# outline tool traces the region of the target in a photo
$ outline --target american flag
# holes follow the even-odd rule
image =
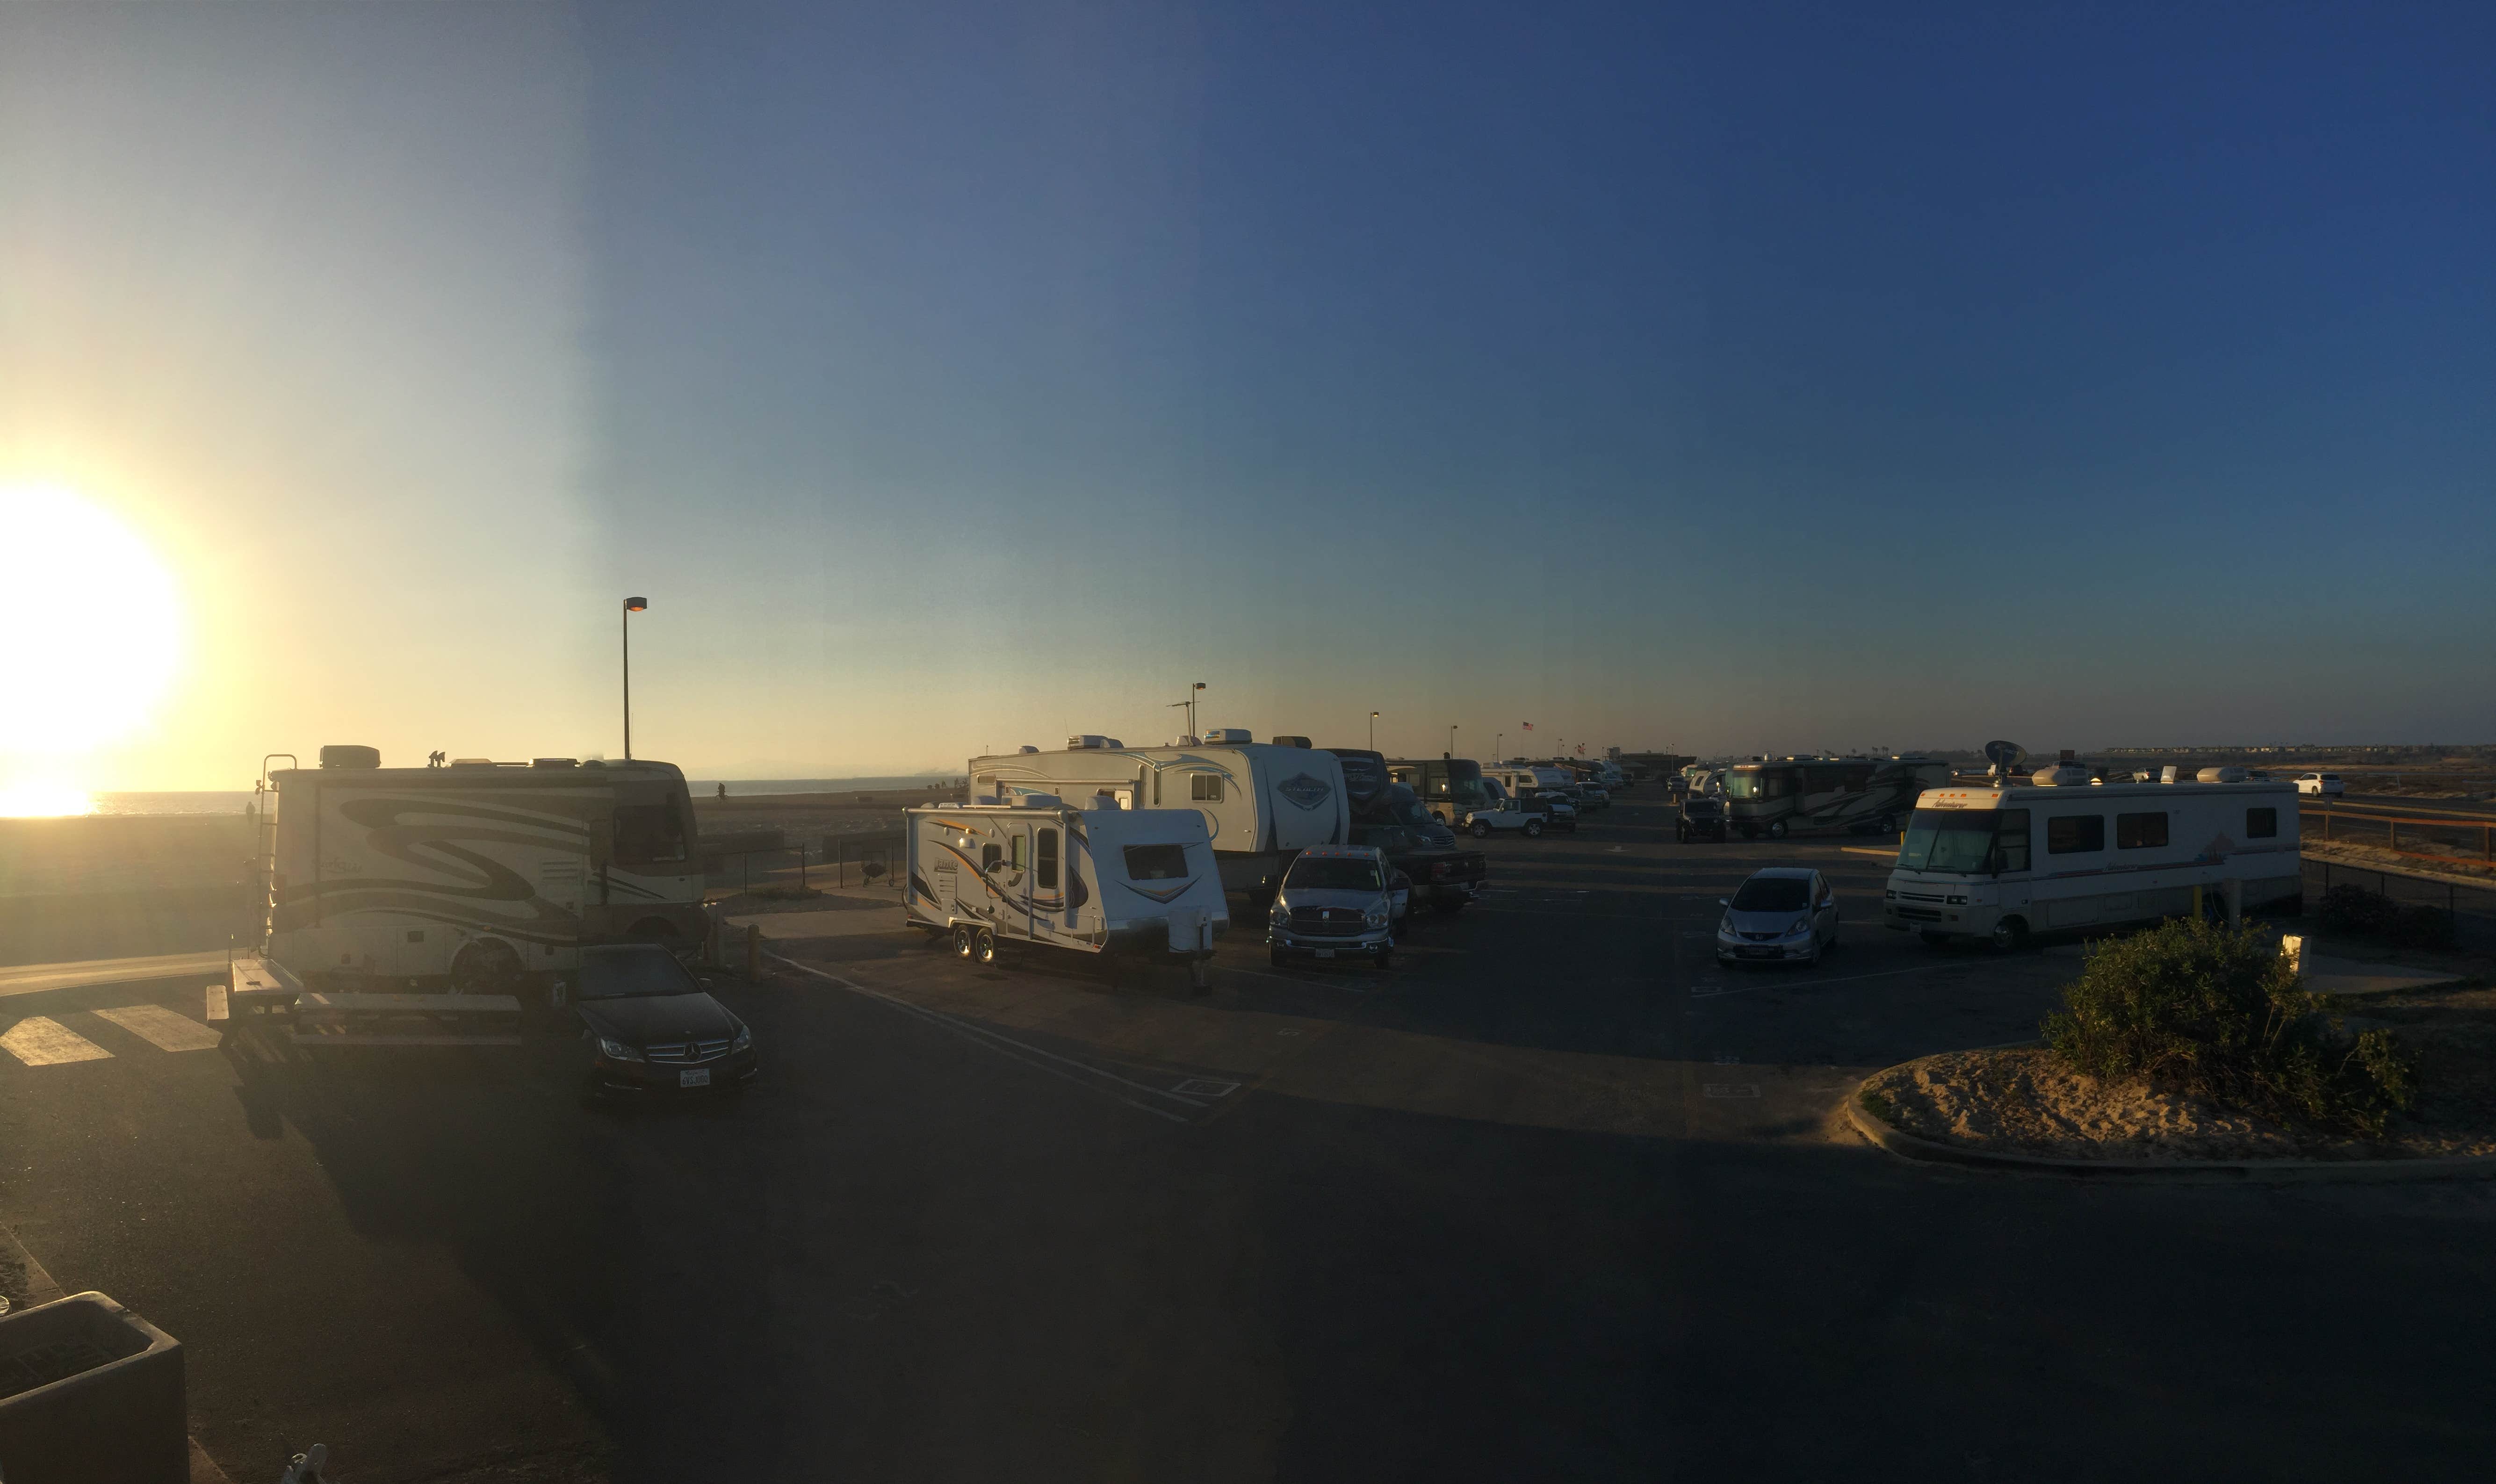
[[[1524,730],[1530,731],[1534,729],[1532,722],[1525,722],[1521,724]]]

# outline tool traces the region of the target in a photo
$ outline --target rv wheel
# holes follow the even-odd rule
[[[1990,942],[1993,947],[2002,951],[2012,951],[2023,946],[2027,939],[2027,927],[2023,920],[2013,915],[1999,919],[1990,936]]]
[[[1769,823],[1768,830],[1769,838],[1781,840],[1787,837],[1789,830],[1787,821],[1779,819]]]
[[[983,965],[993,965],[997,958],[997,944],[992,932],[986,929],[983,929],[977,934],[975,951],[976,960]]]
[[[1883,835],[1893,835],[1898,831],[1894,816],[1888,814],[1883,814],[1877,821],[1876,833]]]
[[[498,994],[508,992],[524,971],[518,953],[508,943],[498,939],[485,939],[467,944],[453,959],[451,974],[452,992],[463,994]]]
[[[957,957],[967,960],[973,957],[975,949],[975,942],[971,928],[966,924],[954,926],[952,933],[953,949]]]

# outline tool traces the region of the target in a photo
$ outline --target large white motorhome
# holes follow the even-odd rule
[[[1081,807],[1102,794],[1123,809],[1191,809],[1202,815],[1225,891],[1269,896],[1300,849],[1345,842],[1351,821],[1343,763],[1331,754],[1308,748],[1300,737],[1255,744],[1245,729],[1216,729],[1159,748],[1129,748],[1114,738],[1088,734],[1071,737],[1065,750],[973,757],[968,763],[973,795],[1048,794]]]
[[[1201,813],[1191,809],[1071,808],[1054,796],[1025,792],[999,803],[992,795],[970,804],[906,809],[906,915],[911,925],[949,935],[958,955],[992,963],[1001,941],[1091,953],[1117,951],[1171,955],[1188,962],[1196,988],[1207,989],[1214,941],[1228,926],[1227,905]]]
[[[2012,948],[2030,935],[2141,923],[2226,904],[2237,912],[2293,911],[2301,892],[2297,810],[2290,783],[2093,784],[2081,768],[2048,769],[2022,786],[1929,788],[1919,796],[1884,896],[1885,926],[1920,932],[1929,943],[1973,937]]]
[[[309,984],[373,984],[447,978],[453,989],[509,994],[527,980],[573,971],[581,945],[626,940],[697,946],[708,932],[692,811],[681,772],[669,762],[540,759],[526,764],[464,760],[444,767],[383,768],[371,748],[331,747],[318,769],[286,768],[265,773],[260,802],[261,866],[268,906],[262,952]]]

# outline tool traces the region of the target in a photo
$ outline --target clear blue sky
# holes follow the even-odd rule
[[[235,753],[369,739],[393,754],[612,749],[614,596],[649,595],[636,630],[637,750],[705,772],[846,773],[953,765],[979,746],[1175,730],[1161,703],[1208,681],[1202,721],[1356,743],[1373,707],[1388,749],[1488,753],[1494,733],[1708,751],[2025,742],[2033,748],[2203,740],[2487,740],[2496,721],[2496,7],[949,7],[46,11],[0,21],[0,41],[58,89],[174,87],[180,108],[135,98],[0,151],[0,188],[33,192],[48,271],[69,276],[153,183],[195,193],[110,266],[226,323],[227,375],[149,394],[197,402],[113,499],[203,531],[273,520],[358,554],[353,592],[405,594],[368,634],[309,636],[339,685],[218,733]],[[128,386],[47,308],[4,364],[13,379],[78,357],[95,398]],[[293,380],[262,375],[252,305],[282,301]],[[265,236],[203,284],[175,269],[194,237]],[[198,185],[252,173],[278,140],[295,161],[287,197]],[[36,473],[45,430],[20,409],[0,453]],[[118,328],[112,354],[162,362],[145,325]],[[220,471],[184,502],[160,487],[192,467]],[[110,420],[69,408],[82,449]],[[230,563],[230,537],[172,543]],[[400,678],[358,682],[371,645]]]

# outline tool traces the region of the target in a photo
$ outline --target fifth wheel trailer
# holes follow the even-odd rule
[[[682,773],[671,763],[539,759],[530,763],[457,762],[446,767],[383,768],[369,748],[329,748],[320,769],[278,768],[263,780],[261,866],[268,908],[262,953],[314,990],[443,981],[463,992],[505,993],[571,972],[585,944],[627,940],[698,946],[708,931],[691,808]]]
[[[2240,912],[2293,911],[2301,894],[2298,819],[2293,785],[2280,783],[2104,785],[2066,783],[1928,789],[1919,797],[1885,893],[1885,926],[1920,932],[1928,942],[1973,937],[2012,947],[2030,935],[2157,921],[2231,895]],[[2077,769],[2047,770],[2037,777],[2085,778]]]
[[[1225,729],[1159,748],[1129,748],[1112,737],[1071,736],[1068,748],[970,758],[971,793],[1008,799],[1019,793],[1048,794],[1079,807],[1105,796],[1121,809],[1191,809],[1202,816],[1224,891],[1268,897],[1300,849],[1345,842],[1351,819],[1343,764],[1335,756],[1295,743],[1254,743],[1244,729]]]

